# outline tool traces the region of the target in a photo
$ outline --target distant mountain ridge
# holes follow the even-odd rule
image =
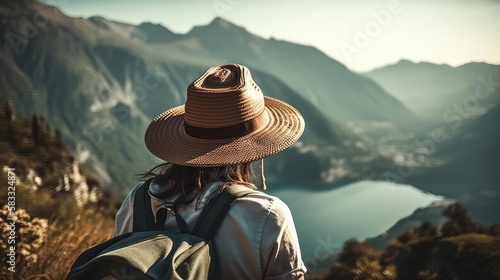
[[[160,43],[166,43],[177,40],[182,36],[171,31],[167,28],[159,24],[155,24],[147,22],[141,24],[136,26],[134,25],[108,20],[100,16],[94,16],[87,19],[95,25],[113,32],[125,38],[151,44]]]
[[[479,62],[472,62],[457,67],[453,67],[445,64],[441,65],[425,62],[416,63],[408,60],[402,60],[396,63],[363,74],[375,81],[391,94],[400,100],[415,113],[426,121],[443,122],[453,114],[461,110],[475,111],[488,110],[500,102],[500,96],[494,93],[494,89],[500,87],[500,65],[495,65]]]
[[[416,123],[417,119],[403,104],[387,93],[374,82],[349,70],[343,65],[315,48],[273,39],[268,40],[250,33],[245,28],[233,24],[221,18],[216,18],[207,25],[193,27],[186,35],[175,34],[164,26],[145,23],[135,27],[127,24],[120,24],[128,29],[132,28],[135,35],[123,35],[128,38],[142,38],[143,43],[155,45],[155,52],[171,53],[183,57],[195,54],[201,63],[205,65],[228,63],[240,63],[248,66],[274,75],[309,100],[331,118],[342,123],[351,120],[388,121],[397,123],[403,126]],[[100,20],[97,25],[107,27],[119,24],[111,21],[106,24]],[[154,41],[145,39],[145,37],[156,38]],[[96,21],[94,17],[90,17],[90,21]],[[148,30],[143,26],[151,26]]]

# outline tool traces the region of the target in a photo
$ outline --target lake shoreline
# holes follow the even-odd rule
[[[304,259],[314,257],[320,250],[322,256],[326,252],[339,251],[347,239],[352,238],[364,239],[377,236],[391,228],[400,220],[412,214],[416,209],[429,206],[433,201],[443,200],[445,198],[426,193],[413,186],[380,181],[361,180],[345,185],[332,187],[326,184],[314,185],[310,188],[305,188],[300,184],[270,184],[267,193],[279,197],[289,206],[295,222]],[[318,188],[324,188],[329,186],[329,190],[317,191]],[[323,244],[330,244],[330,248],[325,249]]]

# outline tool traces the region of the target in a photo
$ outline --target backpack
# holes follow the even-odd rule
[[[148,180],[137,189],[134,201],[134,207],[133,232],[114,237],[83,252],[75,261],[68,275],[67,280],[126,280],[159,279],[221,279],[221,272],[212,240],[227,211],[237,198],[242,197],[254,191],[244,186],[238,185],[229,185],[224,190],[206,204],[192,232],[189,233],[187,224],[175,210],[176,222],[181,232],[165,230],[155,230],[154,216],[151,209],[151,202],[148,190],[151,180]]]

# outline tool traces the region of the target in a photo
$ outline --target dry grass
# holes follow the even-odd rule
[[[38,261],[34,263],[23,263],[23,260],[17,260],[22,267],[16,266],[16,272],[14,273],[4,270],[0,273],[0,279],[52,279],[56,280],[65,279],[68,272],[72,264],[79,254],[88,248],[92,246],[100,243],[111,237],[113,228],[114,221],[111,217],[102,215],[96,210],[87,209],[80,214],[67,226],[62,228],[57,222],[50,224],[47,239],[38,252]]]

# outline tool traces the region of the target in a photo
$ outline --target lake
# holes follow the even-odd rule
[[[273,184],[269,183],[267,193],[279,197],[290,207],[299,237],[303,258],[311,257],[317,254],[325,255],[327,251],[333,250],[337,251],[341,250],[344,241],[352,237],[362,239],[376,236],[386,231],[400,219],[409,215],[418,208],[427,206],[434,201],[444,199],[442,197],[429,194],[409,185],[375,181],[361,181],[326,191],[310,191],[288,184],[291,188],[287,190],[285,184]]]

